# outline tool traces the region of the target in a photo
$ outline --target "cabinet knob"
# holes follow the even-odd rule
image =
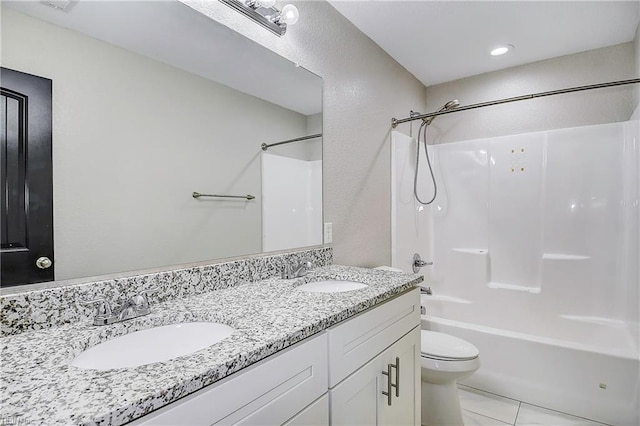
[[[52,265],[52,261],[47,257],[42,256],[44,257],[39,257],[36,261],[36,266],[40,269],[47,269],[51,267]]]

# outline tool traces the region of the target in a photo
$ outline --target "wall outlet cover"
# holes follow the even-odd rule
[[[327,244],[332,243],[332,234],[333,236],[332,227],[332,222],[325,222],[324,225],[324,244]]]

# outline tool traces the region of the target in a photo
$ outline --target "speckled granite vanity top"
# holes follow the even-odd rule
[[[112,325],[97,327],[86,321],[2,337],[0,424],[124,424],[216,381],[417,285],[423,279],[415,275],[333,265],[314,269],[306,277],[289,280],[271,278],[153,304],[151,315]],[[133,368],[106,371],[84,370],[69,366],[69,362],[83,350],[114,337],[148,327],[191,321],[210,321],[224,323],[237,329],[231,336],[208,348],[180,358]],[[308,293],[294,289],[304,283],[328,278],[358,281],[369,285],[366,289],[342,293]]]

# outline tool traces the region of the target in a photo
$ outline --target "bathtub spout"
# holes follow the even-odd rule
[[[433,294],[431,288],[432,287],[425,287],[421,286],[420,288],[420,292],[421,294],[425,294],[431,296]]]

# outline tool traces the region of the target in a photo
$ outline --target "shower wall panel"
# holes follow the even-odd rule
[[[489,212],[488,207],[489,185],[488,150],[489,140],[480,140],[473,142],[465,142],[430,147],[440,193],[429,211],[433,228],[430,237],[433,241],[434,265],[432,269],[433,278],[437,282],[448,282],[462,291],[467,288],[475,292],[477,285],[487,284],[489,270],[487,261]],[[438,241],[448,241],[445,246]],[[419,181],[419,186],[425,184]]]
[[[498,288],[509,288],[537,292],[540,288],[539,274],[542,218],[540,201],[542,197],[543,168],[542,163],[544,142],[547,136],[543,133],[531,133],[491,139],[489,144],[490,160],[488,164],[489,172],[489,194],[487,202],[489,209],[489,218],[488,225],[491,286]]]
[[[414,253],[419,253],[424,260],[432,259],[431,243],[432,239],[428,237],[431,230],[427,209],[416,201],[413,192],[413,175],[415,168],[416,142],[412,138],[397,131],[393,131],[391,143],[392,149],[391,159],[392,163],[392,217],[392,224],[397,224],[392,227],[392,265],[411,273],[411,263]]]
[[[413,251],[425,250],[434,266],[422,270],[435,293],[480,302],[486,311],[483,321],[494,317],[497,322],[507,313],[495,310],[501,306],[509,306],[549,318],[563,316],[593,324],[611,321],[638,321],[638,268],[639,212],[638,197],[640,156],[638,152],[637,121],[563,129],[429,146],[438,186],[438,196],[431,206],[420,206],[412,196],[415,161],[415,141],[394,131],[394,248],[393,265],[409,271]],[[431,182],[421,173],[418,188],[431,186]],[[422,157],[420,167],[426,169],[426,163]]]
[[[625,315],[625,295],[622,272],[625,202],[623,190],[625,173],[623,152],[625,140],[623,123],[601,125],[549,131],[546,147],[546,163],[545,196],[542,200],[544,223],[542,231],[543,238],[542,273],[545,286],[550,293],[549,302],[555,304],[568,298],[572,300],[570,307],[563,303],[565,314],[623,319]]]

